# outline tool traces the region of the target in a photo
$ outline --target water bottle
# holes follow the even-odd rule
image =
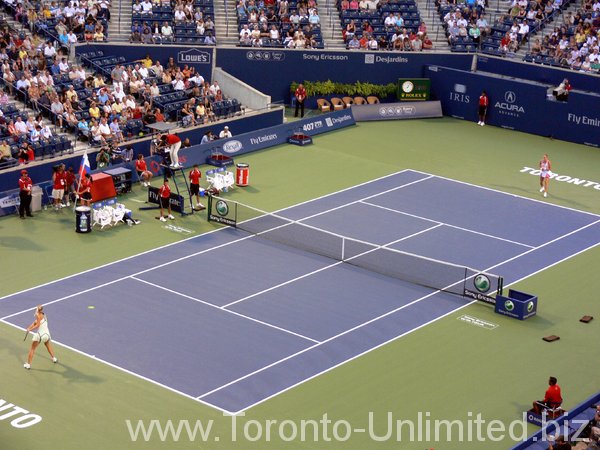
[[[86,214],[82,213],[80,222],[80,226],[82,230],[86,230],[88,226],[88,219]]]

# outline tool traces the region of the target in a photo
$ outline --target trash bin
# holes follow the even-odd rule
[[[236,164],[236,185],[239,186],[248,186],[249,182],[249,165],[244,163],[238,163],[240,164]]]
[[[41,187],[37,186],[33,186],[32,189],[32,193],[31,208],[32,212],[34,212],[41,211],[42,207],[42,200],[43,192]]]
[[[76,215],[76,232],[81,233],[88,233],[92,231],[91,222],[91,208],[86,206],[80,206],[75,209]]]

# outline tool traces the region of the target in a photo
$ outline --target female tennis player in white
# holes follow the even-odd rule
[[[48,326],[48,321],[43,309],[43,305],[38,305],[34,314],[35,320],[27,329],[27,333],[37,328],[37,332],[33,333],[32,344],[28,356],[28,361],[24,364],[24,368],[30,369],[32,360],[36,349],[41,341],[43,342],[47,349],[54,363],[58,361],[54,354],[51,344],[51,337]]]
[[[549,181],[552,173],[551,170],[551,163],[549,159],[547,154],[544,154],[542,159],[539,164],[540,171],[540,192],[543,192],[544,197],[547,197]]]

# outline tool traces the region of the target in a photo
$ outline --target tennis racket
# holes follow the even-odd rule
[[[29,332],[27,329],[23,340],[23,341],[27,341],[26,340],[28,336]]]

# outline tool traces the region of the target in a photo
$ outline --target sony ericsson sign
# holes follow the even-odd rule
[[[183,64],[211,64],[211,52],[194,49],[187,50],[178,52],[177,57],[177,62]]]
[[[495,312],[499,314],[520,320],[524,320],[537,314],[537,310],[538,300],[537,296],[510,289],[508,295],[509,296],[497,295],[496,297]]]
[[[471,278],[471,282],[467,282],[472,286],[466,285],[464,291],[464,296],[476,300],[482,301],[494,305],[496,304],[496,299],[489,295],[495,290],[489,275],[484,273],[480,273]]]

